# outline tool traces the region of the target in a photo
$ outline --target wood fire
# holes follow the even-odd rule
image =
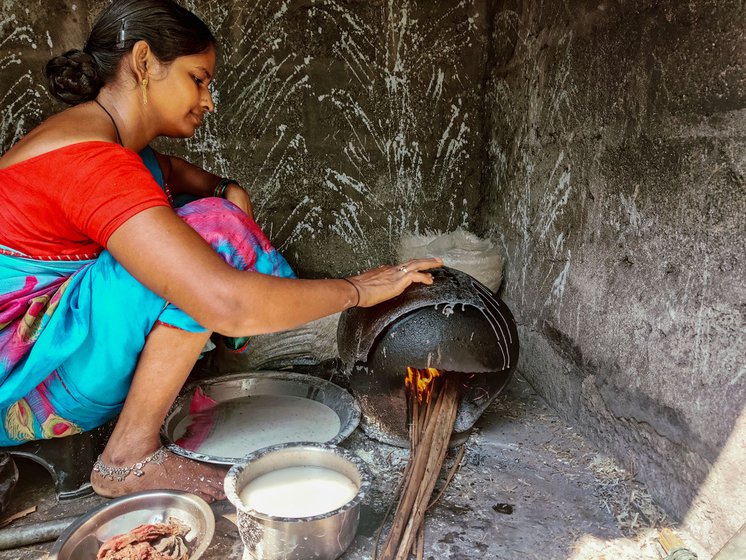
[[[408,398],[416,397],[419,405],[425,403],[429,403],[432,391],[433,384],[433,380],[437,377],[441,375],[440,371],[434,368],[419,369],[408,367],[405,379],[405,388]]]
[[[459,374],[442,372],[434,368],[419,369],[408,367],[405,379],[405,391],[408,403],[410,446],[410,458],[396,493],[398,502],[386,540],[379,554],[377,541],[373,556],[376,560],[406,560],[412,553],[420,560],[424,557],[424,518],[426,512],[438,499],[452,478],[463,456],[464,446],[460,451],[436,499],[431,500],[446,454],[456,418],[460,396],[461,379]]]

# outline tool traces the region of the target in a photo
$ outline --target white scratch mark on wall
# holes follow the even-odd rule
[[[636,200],[639,194],[639,185],[635,185],[634,193],[628,197],[623,193],[619,194],[622,208],[626,214],[629,224],[630,229],[633,231],[638,231],[642,223],[642,219],[639,211],[636,205]]]
[[[557,312],[558,318],[559,316],[561,305],[561,300],[566,288],[571,264],[571,251],[568,249],[566,260],[563,268],[554,280],[553,282],[548,296],[544,303],[544,307],[553,305],[556,306]]]
[[[320,207],[306,196],[280,225],[267,214],[282,193],[286,195],[305,194],[303,181],[308,153],[305,138],[297,123],[289,122],[310,86],[307,70],[313,59],[306,53],[297,53],[291,46],[288,34],[291,0],[275,2],[243,2],[237,1],[199,3],[189,0],[185,4],[205,19],[218,37],[226,38],[220,48],[221,59],[218,71],[218,80],[223,99],[216,99],[216,113],[188,144],[194,158],[216,173],[233,176],[241,180],[253,199],[257,221],[263,225],[269,220],[270,235],[284,248],[307,238],[312,239],[322,228]],[[237,147],[252,163],[259,161],[258,168],[250,167],[244,176],[237,175],[236,168],[245,167],[242,161],[226,161],[224,155],[229,147]]]
[[[317,230],[315,226],[321,226],[321,206],[315,205],[313,200],[306,195],[297,205],[285,221],[277,232],[272,232],[272,234],[285,239],[279,250],[286,250],[293,244],[307,236],[313,237]],[[290,233],[284,230],[289,227]]]
[[[339,38],[331,48],[346,64],[356,84],[367,92],[362,98],[354,88],[335,88],[317,99],[333,106],[347,123],[349,139],[344,151],[345,159],[327,173],[327,184],[340,187],[339,194],[348,199],[337,213],[340,222],[329,226],[360,251],[368,250],[368,241],[359,228],[360,217],[353,214],[373,204],[377,213],[387,212],[388,238],[395,241],[405,230],[419,233],[421,197],[445,202],[442,223],[426,226],[446,229],[469,222],[468,213],[456,208],[451,193],[463,184],[464,168],[469,158],[469,147],[474,138],[470,125],[471,116],[463,110],[463,101],[457,96],[444,101],[447,74],[454,80],[458,80],[458,69],[452,57],[465,47],[477,28],[474,21],[465,16],[455,27],[452,22],[458,12],[472,3],[463,1],[445,11],[435,22],[427,23],[414,18],[410,0],[389,0],[385,6],[384,26],[380,28],[364,19],[344,2],[330,1],[309,10],[309,17],[323,28],[330,25],[339,31]],[[383,189],[394,190],[393,206],[375,197],[361,204],[360,193],[378,193]],[[427,137],[442,118],[432,119],[440,114],[448,115],[433,149]],[[425,106],[429,105],[429,111],[423,111],[420,86],[425,84]]]
[[[19,76],[13,80],[8,78],[12,68],[17,67],[22,70],[21,51],[25,48],[34,48],[33,31],[29,26],[21,24],[15,15],[9,15],[0,20],[0,72],[4,72],[0,85],[0,153],[4,153],[36,124],[41,120],[40,87],[35,81],[31,70],[21,71]]]
[[[569,168],[564,168],[561,174],[554,189],[547,188],[542,198],[538,209],[539,231],[539,239],[544,240],[560,215],[568,201],[571,189],[570,178],[571,176]],[[554,168],[548,180],[548,184],[552,183],[554,179],[554,175],[565,160],[565,152],[560,152]]]
[[[705,251],[703,265],[699,271],[701,275],[701,283],[700,287],[701,291],[697,296],[699,305],[697,311],[695,322],[695,336],[693,352],[694,364],[695,369],[698,369],[704,377],[709,374],[710,354],[710,342],[711,338],[710,333],[712,322],[717,316],[709,305],[709,293],[710,258],[709,254]]]
[[[553,29],[550,36],[532,31],[546,15],[543,3],[531,3],[524,13],[503,9],[496,15],[493,36],[504,41],[506,50],[513,49],[515,59],[506,63],[517,65],[509,80],[497,76],[490,86],[491,114],[497,118],[492,127],[512,131],[509,135],[498,136],[489,142],[488,148],[493,171],[493,187],[500,196],[496,203],[503,209],[514,232],[513,242],[505,242],[508,262],[513,262],[512,271],[506,275],[506,288],[520,295],[520,305],[527,309],[527,316],[531,316],[529,309],[547,306],[556,306],[557,315],[570,270],[568,242],[573,239],[568,220],[563,218],[569,207],[576,211],[570,202],[573,195],[573,155],[572,140],[577,119],[574,103],[577,98],[572,80],[572,53],[573,33],[571,29],[560,31]],[[547,149],[556,154],[554,165],[547,170]],[[557,138],[557,142],[546,142],[546,136]],[[557,276],[557,262],[564,266]],[[548,42],[554,48],[545,49]],[[567,250],[567,261],[562,255]]]

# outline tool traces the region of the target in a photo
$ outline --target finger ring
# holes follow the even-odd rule
[[[398,270],[403,272],[406,273],[408,272],[408,270],[406,266],[403,265],[399,267]]]

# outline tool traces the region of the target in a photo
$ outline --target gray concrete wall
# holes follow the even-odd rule
[[[220,41],[216,113],[192,140],[158,145],[224,175],[239,178],[253,195],[259,223],[304,276],[350,273],[392,258],[401,232],[451,231],[459,226],[472,227],[479,200],[482,149],[481,130],[482,94],[480,88],[486,66],[486,23],[483,0],[433,3],[420,0],[212,0],[186,3],[205,19]],[[81,48],[91,24],[105,2],[99,0],[5,1],[0,4],[0,152],[61,105],[47,98],[42,71],[45,61],[69,48]]]
[[[506,255],[504,295],[522,326],[522,370],[548,402],[646,481],[664,507],[685,520],[714,548],[746,518],[742,478],[744,422],[744,231],[746,147],[744,3],[736,0],[648,1],[475,0],[430,2],[423,0],[276,0],[257,2],[202,0],[189,3],[214,29],[221,42],[217,112],[193,140],[160,145],[211,169],[241,179],[254,197],[260,223],[304,275],[344,274],[390,257],[402,232],[452,230],[461,225],[501,241]],[[60,106],[49,100],[41,77],[44,62],[67,48],[80,47],[103,0],[5,0],[0,3],[0,147],[2,151]]]
[[[521,324],[522,371],[552,406],[636,472],[668,511],[691,524],[702,540],[714,550],[746,520],[744,469],[746,433],[733,431],[743,412],[746,392],[744,262],[746,146],[746,14],[743,1],[615,1],[507,0],[493,2],[487,105],[490,120],[488,202],[482,206],[482,231],[501,239],[507,258],[503,292]]]

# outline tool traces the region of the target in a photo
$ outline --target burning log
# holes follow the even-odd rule
[[[457,415],[460,393],[460,381],[454,373],[444,376],[435,368],[421,369],[408,368],[405,384],[410,420],[409,432],[410,438],[410,457],[397,492],[399,500],[386,541],[379,557],[377,542],[373,555],[377,560],[406,560],[412,552],[420,560],[424,555],[424,519],[426,510],[432,505],[430,500],[444,461]],[[448,476],[438,498],[450,481],[463,454],[463,450]]]

